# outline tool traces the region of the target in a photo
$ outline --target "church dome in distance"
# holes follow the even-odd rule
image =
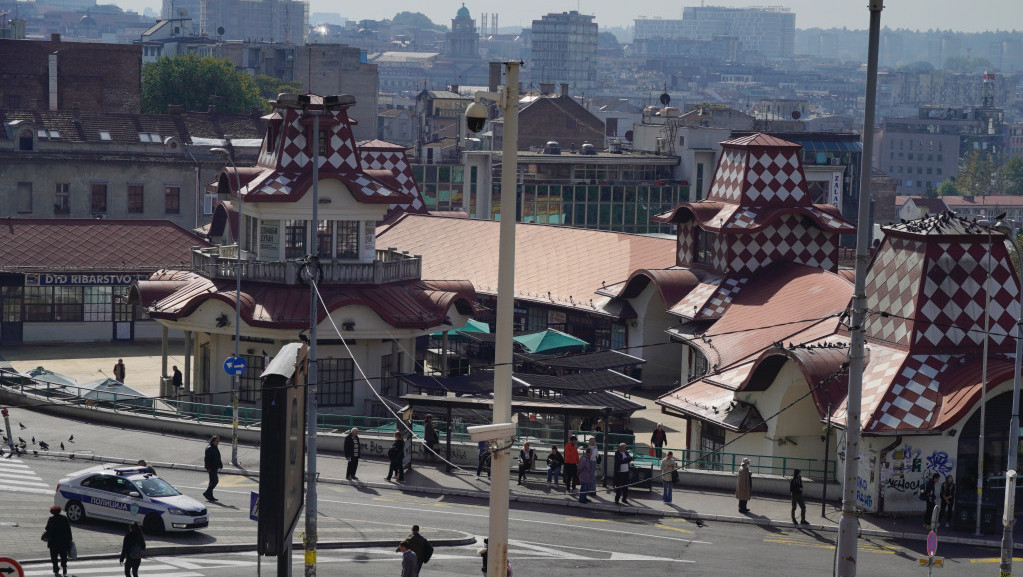
[[[461,8],[457,12],[457,18],[471,18],[470,11],[466,8],[464,2]]]

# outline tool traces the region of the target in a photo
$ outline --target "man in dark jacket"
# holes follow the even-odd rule
[[[58,575],[58,556],[60,561],[60,567],[63,575],[67,576],[67,568],[68,556],[73,539],[69,520],[61,514],[61,508],[54,504],[50,509],[51,516],[48,520],[45,527],[44,536],[48,546],[54,574]]]
[[[396,431],[394,437],[395,439],[388,451],[389,467],[386,479],[389,482],[392,478],[396,473],[398,482],[404,482],[404,469],[405,443],[401,431]]]
[[[344,454],[348,462],[346,473],[346,480],[358,480],[356,475],[361,451],[361,445],[358,434],[359,432],[357,428],[353,428],[345,439],[344,444]]]
[[[651,444],[655,449],[655,456],[658,460],[662,458],[662,447],[666,445],[667,441],[666,433],[663,428],[663,424],[658,423],[651,436]]]
[[[615,503],[629,504],[628,499],[630,475],[631,463],[634,457],[628,452],[626,443],[621,443],[618,450],[615,454],[614,469]]]
[[[204,466],[208,473],[209,481],[208,486],[203,495],[209,502],[215,502],[219,501],[213,496],[213,491],[219,482],[219,478],[218,471],[223,468],[221,456],[218,446],[219,444],[219,436],[212,436],[208,446],[205,451]]]
[[[926,508],[924,514],[924,528],[931,528],[931,523],[932,513],[935,507],[937,498],[936,493],[941,476],[937,473],[933,473],[922,489],[921,498],[926,501]]]
[[[427,539],[420,534],[420,527],[417,525],[412,525],[412,532],[403,542],[407,547],[416,554],[416,562],[415,577],[418,577],[423,564],[428,562],[432,556],[433,552],[433,546],[429,543]]]
[[[803,495],[803,482],[801,478],[801,472],[799,468],[793,470],[793,476],[790,482],[791,510],[791,516],[793,524],[797,524],[795,513],[797,506],[801,509],[801,524],[808,524],[805,518],[806,507]]]

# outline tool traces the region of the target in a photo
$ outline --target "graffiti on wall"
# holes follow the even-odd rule
[[[857,505],[865,509],[870,509],[873,505],[873,498],[869,490],[868,481],[857,475],[856,482],[856,497]]]
[[[927,458],[926,462],[927,464],[926,469],[929,474],[937,473],[944,476],[950,473],[954,467],[954,462],[949,456],[947,452],[935,450]]]
[[[956,464],[947,451],[933,450],[929,455],[923,456],[923,451],[908,444],[891,452],[891,460],[885,460],[883,480],[885,490],[914,493],[920,488],[925,480],[935,473],[944,476],[952,472]]]

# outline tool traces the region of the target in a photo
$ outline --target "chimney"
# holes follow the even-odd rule
[[[560,84],[561,88],[561,96],[567,98],[569,97],[569,83],[562,83]]]
[[[172,115],[180,115],[182,112],[182,106],[177,104],[168,104],[167,109],[167,114]]]
[[[459,92],[459,88],[460,88],[458,84],[451,84],[450,87],[450,91],[456,94],[460,93]]]
[[[544,96],[552,94],[554,90],[554,83],[548,83],[540,82],[540,93]]]
[[[58,33],[52,33],[50,37],[50,41],[53,42],[60,42],[61,40],[61,35]]]
[[[58,111],[58,52],[54,52],[48,55],[48,87],[49,111]],[[57,35],[59,40],[59,35]]]

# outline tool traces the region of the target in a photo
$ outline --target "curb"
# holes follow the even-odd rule
[[[235,544],[188,545],[152,547],[146,549],[146,557],[162,555],[229,553],[256,551],[256,543],[237,543]],[[399,540],[396,538],[384,540],[319,542],[316,550],[329,550],[374,547],[391,547]],[[429,543],[435,547],[454,547],[475,544],[477,541],[475,536],[466,533],[464,537],[443,539],[431,539]],[[119,559],[119,554],[80,555],[76,561]],[[19,560],[19,564],[50,563],[49,558]],[[296,542],[292,544],[293,551],[303,551],[303,542]],[[458,533],[465,533],[460,531],[452,531]]]

